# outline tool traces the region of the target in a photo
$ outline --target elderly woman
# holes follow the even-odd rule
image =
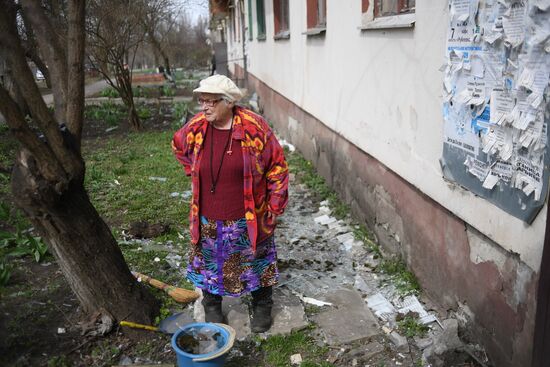
[[[222,307],[222,296],[237,297],[247,293],[252,293],[252,311],[251,328],[253,332],[265,332],[271,327],[272,287],[278,280],[277,257],[273,234],[277,216],[282,214],[288,199],[288,167],[281,147],[267,123],[261,116],[234,104],[242,97],[241,90],[228,78],[221,75],[213,75],[201,81],[199,88],[194,90],[202,110],[174,135],[172,146],[177,160],[182,164],[186,174],[192,177],[192,198],[190,214],[191,246],[187,271],[187,278],[203,291],[206,322],[223,322]]]

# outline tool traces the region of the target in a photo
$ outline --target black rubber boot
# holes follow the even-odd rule
[[[203,297],[202,304],[204,308],[205,314],[205,321],[215,323],[224,323],[224,317],[222,313],[222,297],[218,295],[213,294],[203,291]]]
[[[253,309],[251,321],[251,331],[255,333],[262,333],[267,331],[271,328],[272,320],[271,314],[273,302],[272,297],[272,287],[264,287],[252,292],[252,296],[253,300],[252,303]]]

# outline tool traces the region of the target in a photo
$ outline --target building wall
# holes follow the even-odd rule
[[[428,0],[417,3],[415,28],[411,29],[361,31],[361,0],[327,1],[327,30],[325,35],[311,37],[302,34],[306,29],[305,1],[290,1],[290,40],[273,40],[273,1],[266,0],[266,41],[253,40],[247,46],[250,89],[257,91],[265,115],[317,167],[319,171],[376,233],[381,243],[387,248],[403,255],[429,296],[444,309],[461,310],[471,322],[476,339],[484,342],[496,366],[526,366],[530,359],[535,309],[535,293],[542,251],[546,218],[544,208],[531,225],[527,225],[486,201],[455,185],[443,180],[439,162],[442,150],[442,74],[439,69],[443,63],[448,12],[447,1]],[[242,44],[229,44],[229,52],[237,55]],[[232,65],[233,74],[242,75],[242,65]]]

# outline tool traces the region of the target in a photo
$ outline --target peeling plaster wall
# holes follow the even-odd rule
[[[249,41],[247,36],[248,71],[275,91],[302,108],[336,133],[382,163],[412,185],[508,251],[517,254],[532,270],[539,271],[546,215],[544,208],[531,225],[527,225],[474,194],[443,180],[439,162],[443,148],[442,85],[443,74],[438,70],[443,65],[448,14],[447,1],[428,0],[417,3],[415,28],[361,31],[361,0],[338,1],[327,0],[327,30],[324,36],[307,37],[301,33],[306,30],[305,1],[290,1],[290,40],[273,40],[273,5],[271,0],[265,0],[266,39]],[[229,59],[242,57],[242,44],[228,42]],[[236,65],[232,64],[229,69],[234,73]]]

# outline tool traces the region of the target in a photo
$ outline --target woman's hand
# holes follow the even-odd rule
[[[267,217],[267,224],[270,226],[274,226],[276,222],[276,215],[269,211],[268,210]]]

